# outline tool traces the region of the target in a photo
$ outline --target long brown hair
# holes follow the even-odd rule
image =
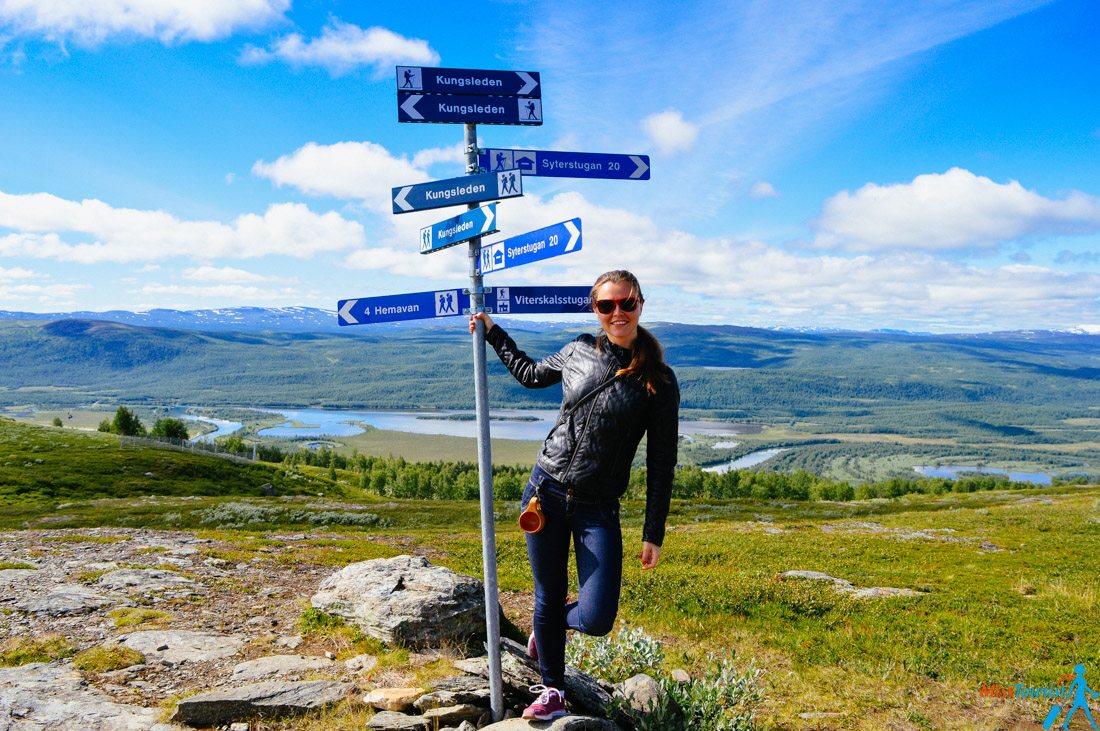
[[[656,338],[647,330],[639,325],[635,342],[632,349],[632,358],[628,366],[618,371],[615,375],[635,378],[643,383],[648,393],[652,394],[656,392],[658,383],[668,383],[669,379],[666,373],[662,347]],[[590,300],[594,305],[598,288],[607,283],[628,283],[631,287],[631,295],[644,303],[644,299],[638,278],[627,270],[613,270],[599,275],[590,291]],[[597,342],[597,347],[601,347],[607,336],[602,336]]]

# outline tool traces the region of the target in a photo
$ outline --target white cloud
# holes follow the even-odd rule
[[[433,165],[441,163],[452,163],[465,166],[466,160],[463,144],[457,144],[449,147],[431,148],[418,151],[412,159],[412,164],[418,168],[425,169]]]
[[[10,268],[0,267],[0,282],[10,281],[20,279],[26,279],[40,277],[41,275],[30,270],[19,268]]]
[[[279,279],[231,267],[222,267],[204,266],[195,268],[186,269],[182,273],[183,278],[196,281],[207,281],[240,284],[273,281]]]
[[[278,289],[226,283],[206,286],[189,286],[158,283],[150,283],[138,289],[130,290],[134,294],[152,297],[159,302],[164,302],[163,298],[175,296],[191,299],[181,300],[193,302],[197,299],[211,307],[226,306],[244,301],[265,303],[295,301],[299,296],[296,290],[284,288]]]
[[[761,181],[754,184],[750,189],[748,194],[750,198],[759,199],[775,198],[779,197],[779,193],[770,182],[765,181]]]
[[[657,149],[664,154],[686,151],[690,149],[695,143],[699,130],[697,126],[685,120],[680,112],[675,110],[669,110],[651,115],[642,120],[643,129]]]
[[[174,257],[209,258],[252,258],[277,254],[305,258],[319,253],[343,250],[360,244],[366,239],[362,225],[332,212],[316,214],[303,204],[273,204],[261,215],[244,213],[230,224],[213,221],[184,221],[165,212],[117,208],[98,200],[69,201],[47,193],[15,195],[0,192],[0,227],[12,228],[16,233],[0,236],[0,256],[25,256],[83,263],[149,261]],[[62,234],[82,240],[71,243]]]
[[[1074,191],[1060,199],[1048,198],[1026,189],[1019,182],[998,183],[961,168],[953,168],[944,173],[919,175],[911,183],[887,185],[869,183],[855,192],[843,191],[824,202],[821,214],[813,224],[817,232],[815,246],[856,252],[895,249],[938,251],[971,248],[993,248],[1002,243],[1042,235],[1079,234],[1100,231],[1100,198]]]
[[[253,165],[252,174],[269,179],[279,186],[290,185],[310,195],[327,195],[343,199],[362,200],[370,209],[385,213],[391,212],[390,189],[399,185],[427,181],[429,176],[424,168],[402,157],[394,157],[382,146],[369,142],[342,142],[329,145],[320,145],[310,142],[289,155],[285,155],[270,163],[259,161]]]
[[[291,7],[289,0],[134,0],[0,0],[0,25],[10,36],[21,37],[33,36],[61,42],[71,40],[80,44],[93,46],[115,36],[153,38],[165,43],[192,41],[210,41],[226,37],[238,30],[261,27],[279,19]]]
[[[277,59],[298,67],[305,66],[326,68],[333,76],[344,75],[364,66],[373,67],[378,76],[393,72],[394,65],[437,65],[440,57],[424,40],[407,38],[382,27],[363,28],[333,18],[323,29],[320,37],[308,39],[299,34],[291,34],[276,40],[268,50],[250,46],[241,53],[241,62],[248,64],[263,64]]]

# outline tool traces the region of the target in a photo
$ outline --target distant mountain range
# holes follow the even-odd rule
[[[93,320],[123,323],[146,327],[205,332],[285,332],[289,333],[332,332],[377,332],[443,328],[450,329],[455,323],[449,318],[376,324],[368,328],[342,327],[338,324],[336,311],[310,307],[293,306],[272,308],[243,307],[197,310],[154,309],[143,312],[116,310],[103,312],[81,311],[50,313],[37,313],[0,310],[0,320],[43,321],[74,320]],[[861,331],[816,327],[775,327],[759,329],[779,332],[813,334],[858,334],[909,337],[918,336],[945,337],[944,334],[919,333],[894,329],[880,329]],[[1077,328],[1062,330],[1029,330],[963,334],[946,337],[980,338],[1010,336],[1014,339],[1034,339],[1067,335],[1100,335],[1094,330]],[[547,331],[577,327],[579,322],[526,321],[512,321],[512,326],[527,331]],[[503,324],[509,323],[508,318],[499,318]]]

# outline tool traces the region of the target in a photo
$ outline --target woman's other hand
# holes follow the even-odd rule
[[[659,561],[661,551],[661,547],[653,543],[644,541],[642,550],[639,554],[643,570],[647,570],[655,568]]]
[[[469,328],[470,333],[475,332],[475,321],[479,319],[484,322],[485,329],[485,333],[487,333],[494,327],[494,323],[488,314],[484,312],[478,312],[470,317]]]

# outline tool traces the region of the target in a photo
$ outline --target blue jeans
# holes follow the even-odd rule
[[[617,613],[622,577],[622,541],[618,501],[591,503],[571,499],[563,486],[536,466],[523,494],[521,508],[525,507],[537,489],[546,524],[540,533],[526,534],[527,550],[534,580],[535,596],[533,623],[543,684],[558,689],[564,689],[566,630],[571,629],[587,634],[601,636],[611,632]],[[567,604],[570,538],[574,543],[579,584],[578,600]]]

